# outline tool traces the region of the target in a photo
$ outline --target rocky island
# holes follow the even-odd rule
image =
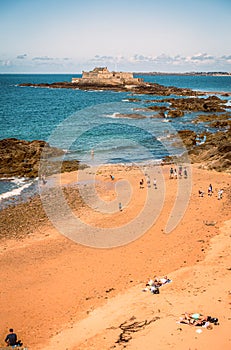
[[[88,72],[83,71],[81,79],[73,77],[71,82],[40,83],[40,84],[28,83],[20,84],[20,86],[28,86],[46,88],[55,88],[92,90],[102,90],[125,91],[134,94],[141,94],[166,96],[175,95],[179,97],[175,98],[171,97],[160,100],[147,100],[148,106],[141,110],[159,112],[150,118],[168,118],[170,122],[174,118],[182,118],[186,112],[199,112],[206,113],[195,119],[195,123],[205,122],[210,124],[210,126],[216,128],[218,132],[212,133],[206,133],[206,141],[202,144],[197,142],[198,135],[196,133],[188,130],[182,130],[179,135],[182,139],[188,150],[191,162],[202,162],[207,163],[209,168],[215,169],[219,171],[230,171],[231,165],[230,116],[229,105],[225,105],[227,101],[216,96],[203,97],[204,93],[185,88],[179,88],[172,86],[165,86],[158,84],[145,82],[140,78],[134,78],[133,73],[109,71],[106,67],[97,67]],[[37,177],[42,153],[49,159],[62,155],[62,150],[52,148],[43,141],[36,141],[30,142],[13,139],[8,139],[0,141],[1,169],[0,175],[5,177],[16,176]],[[71,171],[77,169],[79,165],[77,161],[63,161],[61,171]],[[144,119],[146,116],[137,113],[127,114],[117,114],[117,117],[122,118]],[[55,163],[52,161],[47,169],[50,169],[50,174],[55,172]],[[139,102],[139,98],[130,98],[129,102]],[[199,135],[203,138],[205,135]],[[159,105],[163,103],[166,105]]]
[[[71,89],[94,90],[103,90],[124,91],[128,91],[137,94],[144,94],[157,95],[168,96],[172,94],[182,96],[197,96],[203,93],[186,88],[179,88],[172,86],[165,86],[155,83],[151,83],[145,82],[140,78],[134,78],[133,73],[125,72],[111,72],[105,67],[96,67],[91,71],[87,72],[83,71],[81,78],[72,78],[72,82],[68,82],[42,83],[37,84],[31,83],[24,83],[19,86],[28,86],[46,88],[62,88]]]

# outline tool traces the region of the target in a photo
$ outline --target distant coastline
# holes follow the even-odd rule
[[[132,74],[137,75],[147,76],[149,75],[153,76],[160,75],[167,75],[188,76],[231,76],[231,72],[135,72]]]

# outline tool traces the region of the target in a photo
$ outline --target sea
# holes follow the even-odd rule
[[[215,132],[207,123],[194,123],[198,113],[186,113],[183,117],[171,119],[165,118],[155,118],[156,111],[145,110],[150,105],[168,106],[164,99],[178,96],[169,96],[135,95],[129,92],[120,92],[97,90],[59,89],[32,87],[19,87],[23,83],[49,83],[65,81],[70,82],[73,77],[78,77],[82,75],[72,74],[0,74],[0,139],[13,138],[30,141],[35,140],[45,140],[52,146],[65,150],[65,159],[78,159],[80,163],[90,165],[113,164],[156,164],[167,155],[182,154],[185,150],[181,142],[173,142],[173,137],[179,130],[188,129],[192,130],[199,134],[205,130]],[[207,97],[212,93],[224,99],[228,107],[231,103],[231,97],[221,95],[226,92],[231,92],[231,76],[161,75],[139,75],[133,76],[142,78],[146,81],[164,85],[191,89],[204,92],[203,97]],[[38,187],[38,179],[16,178],[7,179],[3,177],[0,181],[0,209],[27,199],[37,193]],[[143,119],[129,118],[129,114],[142,114]]]

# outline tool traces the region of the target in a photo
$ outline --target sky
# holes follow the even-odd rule
[[[0,0],[0,73],[80,73],[84,70],[90,70],[97,66],[106,66],[111,70],[141,72],[180,72],[203,71],[231,71],[231,0]]]

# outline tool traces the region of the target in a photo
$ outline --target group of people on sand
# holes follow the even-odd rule
[[[178,169],[178,172],[176,168],[173,169],[173,167],[170,168],[170,172],[169,177],[171,179],[177,179],[178,177],[181,178],[184,176],[185,180],[188,176],[187,168],[185,167],[184,166],[184,170],[181,164]]]
[[[171,282],[171,280],[166,276],[160,278],[156,276],[152,279],[150,279],[147,281],[145,289],[142,290],[145,291],[151,290],[149,291],[153,294],[159,294],[159,287],[160,287],[166,284]]]
[[[208,196],[211,197],[213,193],[213,189],[212,184],[209,184],[208,189]],[[218,200],[221,200],[223,196],[223,189],[219,189],[217,195]],[[198,194],[199,192],[199,197],[204,197],[205,192],[203,190],[199,189]]]
[[[9,330],[9,335],[8,333],[5,339],[6,346],[8,347],[8,346],[13,348],[20,347],[23,345],[21,341],[17,339],[17,335],[11,327]]]
[[[177,322],[178,323],[187,324],[193,326],[198,326],[203,327],[209,329],[213,329],[212,324],[217,325],[219,325],[218,318],[213,317],[209,316],[203,316],[203,314],[199,313],[191,313],[185,312],[180,318]],[[144,292],[149,291],[153,294],[158,294],[160,293],[159,288],[164,285],[173,281],[167,277],[169,276],[165,276],[160,278],[155,276],[153,279],[149,279],[146,284],[146,286],[143,290]]]
[[[219,325],[218,320],[218,318],[214,318],[210,316],[203,316],[202,314],[198,313],[191,313],[185,312],[182,317],[181,316],[178,322],[179,323],[188,324],[188,325],[204,327],[210,329],[212,329],[212,324],[217,325]]]
[[[151,188],[151,181],[149,176],[147,176],[146,181],[147,187],[150,188]],[[141,189],[145,188],[144,187],[144,180],[143,178],[141,179],[139,184]],[[157,180],[155,177],[153,180],[153,186],[156,190],[157,188]]]

